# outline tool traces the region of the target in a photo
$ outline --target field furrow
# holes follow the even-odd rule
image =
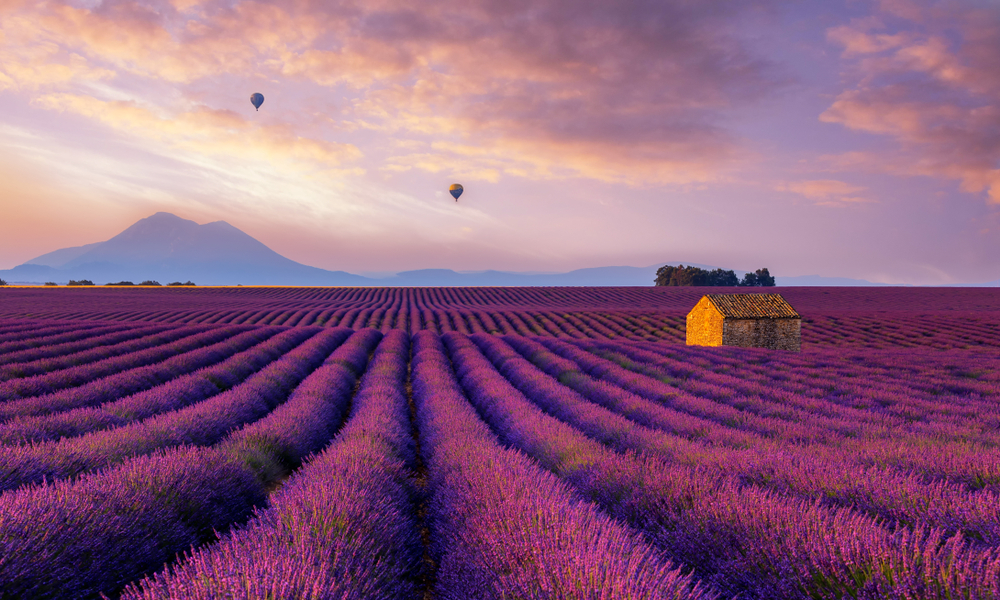
[[[852,597],[881,598],[907,590],[918,590],[922,598],[989,597],[1000,592],[1000,551],[970,545],[959,535],[946,539],[941,531],[903,528],[888,531],[878,521],[848,509],[831,509],[811,501],[788,498],[737,483],[733,478],[714,478],[712,472],[666,462],[661,458],[617,453],[545,413],[509,384],[470,340],[456,335],[444,336],[459,376],[470,399],[501,439],[527,453],[616,516],[644,531],[649,539],[724,592],[762,598]]]

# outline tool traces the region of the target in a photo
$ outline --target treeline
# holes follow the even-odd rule
[[[83,280],[70,280],[66,286],[91,286],[95,285],[93,281],[85,279]],[[122,281],[113,283],[106,283],[105,286],[135,286],[136,284],[130,281]],[[147,280],[141,282],[138,286],[160,286],[164,285],[154,280]],[[196,284],[190,281],[185,282],[172,282],[167,284],[167,286],[195,286]],[[45,286],[55,286],[59,284],[52,282],[46,282]]]
[[[710,271],[696,267],[680,265],[676,266],[666,265],[656,270],[655,286],[697,286],[740,287],[766,287],[775,286],[775,280],[766,267],[753,272],[747,272],[741,281],[732,270],[715,269]]]

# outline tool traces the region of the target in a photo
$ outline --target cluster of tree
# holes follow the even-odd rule
[[[71,280],[66,284],[69,286],[92,286],[96,284],[90,280],[84,279],[82,280]],[[118,282],[103,284],[107,286],[135,286],[136,284],[131,281],[122,281]],[[154,280],[145,280],[138,285],[142,286],[161,286],[164,285]],[[173,282],[166,285],[170,286],[195,286],[196,284],[190,281],[185,282]],[[54,282],[45,282],[44,286],[59,286]],[[0,285],[6,285],[6,281],[0,280]]]
[[[7,284],[6,280],[0,279],[0,286],[6,286]]]
[[[745,273],[743,279],[740,283],[740,286],[749,287],[772,287],[776,285],[775,278],[771,276],[767,268],[762,268],[752,272]]]
[[[656,271],[655,286],[679,286],[760,287],[775,286],[775,280],[766,267],[753,272],[747,272],[741,281],[732,270],[715,269],[710,271],[696,267],[680,265],[676,266],[666,265]]]

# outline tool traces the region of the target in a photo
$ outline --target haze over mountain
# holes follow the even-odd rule
[[[166,212],[160,212],[139,221],[107,241],[56,250],[42,255],[12,269],[0,272],[1,277],[12,283],[40,283],[87,279],[99,284],[113,282],[155,280],[161,283],[192,281],[201,285],[429,286],[651,286],[659,265],[644,267],[598,267],[551,274],[502,272],[493,270],[469,273],[443,269],[408,270],[385,278],[366,277],[341,271],[331,271],[305,265],[286,258],[224,220],[201,225]],[[862,280],[808,276],[777,279],[779,285],[878,285]],[[693,264],[710,270],[714,266]]]
[[[40,256],[10,270],[8,279],[34,281],[40,278],[61,283],[74,279],[88,279],[100,284],[125,280],[136,282],[151,279],[164,283],[189,280],[205,285],[261,284],[282,285],[364,285],[369,281],[365,277],[307,266],[283,257],[252,237],[222,220],[201,225],[166,212],[160,212],[139,221],[108,241],[62,249]]]

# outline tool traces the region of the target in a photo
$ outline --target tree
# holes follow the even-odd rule
[[[58,286],[58,283],[54,282],[46,282],[45,281],[44,286]]]
[[[84,279],[82,280],[71,280],[66,284],[69,286],[91,286],[96,285],[90,280]]]
[[[704,285],[726,287],[739,285],[739,280],[732,270],[716,269],[707,273],[706,282]]]
[[[154,280],[144,280],[146,281],[142,281],[139,285],[144,286],[160,286],[162,285],[158,282]]]
[[[720,269],[709,271],[697,267],[680,265],[676,266],[666,265],[657,270],[655,282],[655,286],[734,286],[739,285],[739,280],[732,270],[727,271]]]
[[[763,268],[755,271],[746,273],[743,279],[739,284],[740,286],[749,287],[772,287],[776,285],[774,277],[771,276],[767,268]]]
[[[756,271],[756,275],[757,275],[760,286],[769,287],[773,287],[776,285],[775,278],[771,276],[767,268],[763,268]]]
[[[4,286],[8,285],[6,281],[2,279],[0,279],[0,286]]]
[[[682,264],[677,266],[666,265],[658,269],[656,275],[654,282],[655,286],[684,286],[691,285],[691,270]]]

